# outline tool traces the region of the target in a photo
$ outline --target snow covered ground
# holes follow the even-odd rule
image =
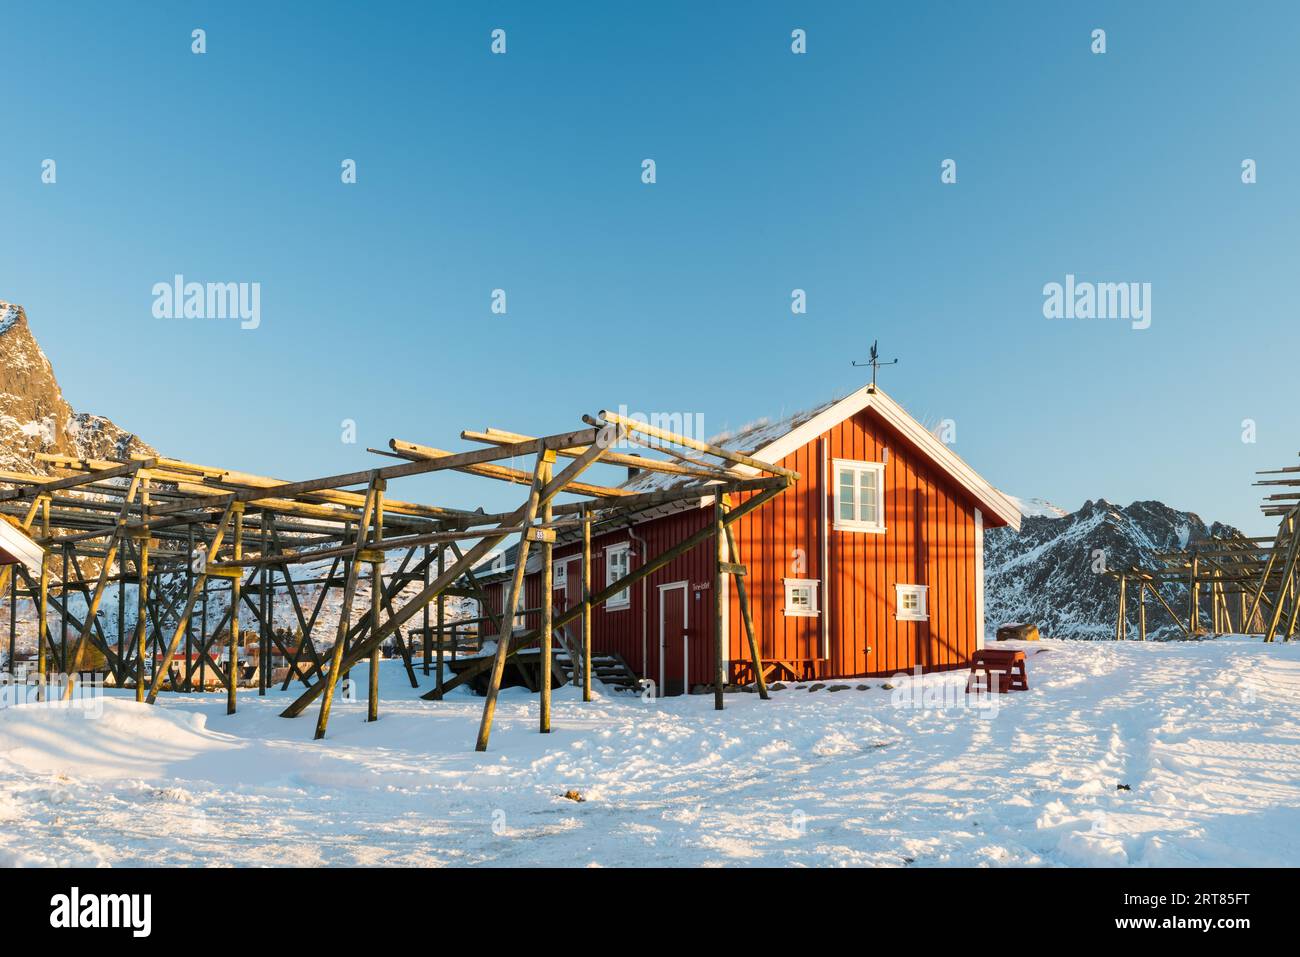
[[[363,701],[336,705],[327,741],[312,742],[315,710],[294,721],[276,716],[287,696],[243,692],[240,714],[227,718],[222,695],[165,696],[153,709],[111,692],[98,718],[68,708],[24,705],[0,711],[0,865],[684,865],[1300,865],[1300,647],[1224,639],[1200,643],[1045,642],[1027,646],[1032,691],[998,697],[996,713],[965,707],[961,673],[925,677],[918,688],[883,689],[878,678],[838,693],[788,689],[764,703],[752,694],[729,694],[725,713],[714,713],[710,695],[649,702],[610,694],[584,706],[572,688],[556,692],[554,733],[536,734],[537,697],[517,688],[503,692],[489,753],[471,750],[483,699],[464,693],[441,703],[418,701],[397,662],[384,663],[382,718],[366,725]],[[581,804],[562,797],[569,788],[583,793]]]

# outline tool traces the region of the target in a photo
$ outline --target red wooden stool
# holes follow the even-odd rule
[[[985,672],[985,690],[1003,693],[1015,690],[1028,690],[1028,685],[1025,655],[1023,651],[1008,649],[980,649],[973,653],[971,660],[971,671],[966,690],[970,693],[980,671]]]

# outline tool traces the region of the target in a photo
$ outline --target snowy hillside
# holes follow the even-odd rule
[[[1300,855],[1300,646],[1222,640],[1163,643],[1044,642],[1028,648],[1031,691],[997,697],[997,712],[966,709],[960,673],[926,676],[915,693],[870,679],[868,690],[781,690],[768,702],[738,693],[716,714],[709,695],[651,703],[605,695],[585,706],[571,687],[556,692],[554,733],[537,735],[537,697],[518,687],[503,691],[489,753],[472,751],[482,700],[464,692],[441,703],[417,701],[395,661],[384,662],[381,721],[364,723],[364,701],[336,703],[327,740],[313,742],[315,708],[296,721],[278,718],[286,696],[244,694],[238,715],[225,717],[222,697],[165,695],[154,709],[114,694],[98,719],[32,704],[0,711],[0,865],[296,865],[445,864],[641,866],[656,865],[1036,865],[1299,865]],[[581,804],[562,797],[570,788],[582,793]]]
[[[50,362],[32,334],[23,307],[0,300],[0,469],[29,474],[47,472],[45,466],[34,459],[35,454],[44,452],[74,455],[81,458],[123,458],[131,454],[153,454],[151,448],[107,419],[93,414],[74,412],[64,398]]]
[[[1135,502],[1124,508],[1100,499],[1088,502],[1071,514],[1040,499],[1019,501],[1025,516],[1019,532],[1004,527],[985,534],[986,626],[990,638],[1000,622],[1034,622],[1047,637],[1101,639],[1114,636],[1117,585],[1114,579],[1097,572],[1099,553],[1107,568],[1121,568],[1133,564],[1153,566],[1156,554],[1182,548],[1190,542],[1238,531],[1216,522],[1208,526],[1197,514],[1175,510],[1159,502]],[[1151,637],[1160,637],[1178,630],[1162,613],[1148,618]],[[1170,585],[1161,591],[1178,608],[1186,604],[1186,589]]]

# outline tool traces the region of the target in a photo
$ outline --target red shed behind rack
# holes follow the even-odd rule
[[[1019,509],[877,387],[867,386],[847,397],[772,424],[760,424],[714,443],[797,471],[801,477],[791,489],[736,522],[737,563],[744,564],[762,664],[769,680],[888,675],[920,667],[927,671],[968,667],[972,653],[984,643],[982,533],[989,528],[1020,525]],[[712,595],[715,549],[711,542],[684,554],[592,611],[592,652],[617,654],[667,695],[712,682],[714,662]],[[665,551],[713,521],[712,496],[645,512],[636,524],[592,536],[592,591],[618,580],[645,557]],[[754,680],[739,604],[728,576],[724,576],[727,674],[735,683]],[[556,610],[581,599],[581,546],[570,542],[554,549]],[[485,580],[492,611],[500,613],[513,551],[500,557]],[[539,608],[541,579],[535,550],[530,557],[522,608]],[[645,472],[629,477],[623,488],[646,492],[672,484],[674,476]],[[531,612],[518,617],[516,628],[537,628],[540,616]]]

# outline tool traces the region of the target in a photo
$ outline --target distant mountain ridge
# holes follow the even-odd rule
[[[100,459],[123,458],[132,454],[157,454],[149,445],[102,416],[73,410],[65,399],[49,361],[31,333],[24,307],[0,300],[0,470],[29,474],[46,474],[49,470],[34,457],[39,453],[53,453]]]
[[[1106,569],[1157,565],[1155,556],[1208,537],[1243,533],[1218,521],[1208,525],[1195,513],[1176,510],[1156,501],[1138,501],[1122,508],[1103,499],[1088,502],[1071,514],[1040,499],[1019,501],[1025,516],[1019,533],[1007,528],[992,529],[985,535],[986,625],[989,639],[1001,622],[1035,622],[1044,637],[1106,639],[1114,636],[1117,588],[1116,579],[1094,572],[1096,550],[1104,551]],[[1179,631],[1165,611],[1148,601],[1148,636],[1165,638]],[[1186,587],[1171,584],[1162,587],[1162,593],[1179,612],[1188,606]],[[1208,620],[1208,603],[1203,610]]]

